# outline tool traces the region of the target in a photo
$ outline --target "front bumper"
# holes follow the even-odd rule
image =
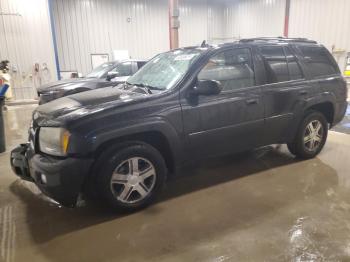
[[[33,182],[39,187],[42,192],[63,205],[70,207],[75,206],[79,193],[81,192],[82,186],[90,170],[93,161],[92,159],[72,158],[67,158],[63,159],[51,157],[39,154],[34,154],[29,148],[27,144],[23,144],[15,148],[11,153],[11,166],[14,172],[20,177],[25,180]]]

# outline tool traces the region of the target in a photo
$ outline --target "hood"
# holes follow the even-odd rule
[[[75,79],[67,79],[49,83],[45,84],[38,88],[38,92],[40,93],[44,93],[50,91],[54,91],[62,89],[67,89],[65,90],[74,89],[80,87],[88,87],[104,80],[103,80],[96,78],[77,78]]]
[[[41,126],[60,126],[62,123],[80,118],[102,111],[131,103],[135,101],[150,96],[144,92],[136,91],[138,92],[123,90],[121,88],[113,87],[108,87],[106,88],[93,90],[76,94],[61,98],[40,106],[34,111],[33,116],[35,122]]]

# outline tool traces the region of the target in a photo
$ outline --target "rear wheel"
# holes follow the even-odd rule
[[[147,144],[135,144],[114,150],[102,156],[104,158],[99,166],[97,177],[98,193],[112,208],[132,211],[146,206],[152,202],[164,184],[166,175],[166,167],[165,162],[159,151]]]
[[[293,154],[299,157],[307,159],[312,158],[319,154],[323,148],[327,138],[328,132],[328,124],[326,119],[322,113],[315,111],[308,111],[303,120],[297,132],[295,140],[291,143],[287,144],[289,151]]]

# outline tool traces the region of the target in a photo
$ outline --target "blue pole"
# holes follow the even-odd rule
[[[6,96],[5,95],[9,87],[9,85],[8,84],[4,84],[0,89],[0,97]]]
[[[60,80],[61,79],[60,74],[60,68],[59,63],[58,52],[56,36],[55,29],[54,20],[52,12],[52,1],[54,0],[48,0],[48,5],[50,21],[52,36],[54,49],[56,68],[56,72],[58,80]]]

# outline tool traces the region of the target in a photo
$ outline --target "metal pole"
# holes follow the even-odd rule
[[[178,16],[179,18],[178,0],[169,0],[169,29],[170,45],[170,49],[175,49],[179,47],[179,36],[178,31],[179,25],[179,21]]]
[[[284,31],[284,37],[288,37],[289,35],[289,24],[290,10],[291,0],[286,0],[285,16]]]
[[[56,37],[55,27],[53,14],[52,7],[52,0],[48,0],[48,6],[50,22],[52,39],[53,42],[54,54],[56,69],[57,79],[61,81],[60,68],[58,54],[57,40]]]

